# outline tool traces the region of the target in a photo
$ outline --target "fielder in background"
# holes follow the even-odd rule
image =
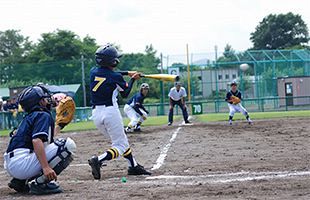
[[[141,131],[141,125],[144,120],[146,120],[149,112],[147,111],[143,105],[143,102],[147,95],[149,91],[149,85],[146,83],[142,83],[140,87],[140,91],[130,98],[126,105],[124,107],[124,111],[130,120],[129,124],[128,125],[125,130],[128,133],[136,131]]]
[[[39,195],[44,194],[50,194],[62,192],[58,184],[56,183],[57,177],[71,162],[73,160],[72,155],[76,148],[74,141],[71,138],[54,140],[54,120],[50,111],[53,104],[51,94],[47,92],[47,89],[41,86],[32,86],[25,89],[19,94],[18,99],[19,103],[27,114],[18,127],[18,128],[10,133],[11,138],[6,152],[4,155],[4,166],[7,171],[13,178],[9,184],[9,187],[20,193],[30,193]]]
[[[246,118],[249,124],[251,124],[253,123],[249,116],[249,115],[247,111],[241,104],[242,96],[241,92],[237,89],[237,83],[235,82],[230,83],[231,89],[229,92],[227,92],[225,100],[226,101],[228,102],[229,112],[229,124],[232,125],[233,115],[234,117],[235,112],[241,112]]]
[[[123,120],[117,102],[117,96],[119,91],[123,98],[125,98],[129,95],[135,80],[139,79],[140,77],[139,73],[135,73],[131,74],[131,78],[128,84],[121,74],[113,71],[119,62],[120,55],[116,48],[109,44],[108,44],[97,49],[95,56],[96,62],[99,67],[92,68],[90,72],[91,101],[93,109],[92,112],[92,118],[96,126],[107,138],[111,140],[111,147],[102,154],[98,156],[94,156],[88,160],[92,170],[92,174],[95,179],[101,179],[101,174],[100,169],[104,162],[123,156],[128,162],[128,175],[150,175],[151,173],[145,170],[144,167],[138,164],[133,156],[132,151],[129,145],[128,140],[123,127]]]
[[[170,106],[168,120],[168,126],[172,125],[173,121],[173,116],[174,106],[177,105],[181,108],[183,116],[184,122],[187,124],[191,123],[190,122],[188,119],[188,114],[185,102],[185,98],[187,95],[186,91],[184,87],[181,87],[181,83],[180,82],[176,82],[174,87],[170,89],[170,91],[168,95],[170,99]]]

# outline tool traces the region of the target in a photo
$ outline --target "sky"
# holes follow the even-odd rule
[[[17,29],[25,36],[29,36],[31,41],[36,42],[40,39],[42,33],[52,32],[59,28],[72,31],[82,38],[88,35],[96,40],[98,44],[112,43],[119,44],[124,53],[131,53],[144,52],[146,45],[152,44],[155,49],[165,55],[171,55],[186,54],[186,43],[191,53],[199,53],[214,52],[214,45],[218,46],[219,51],[223,51],[226,44],[230,44],[236,51],[242,51],[251,47],[250,34],[264,17],[270,14],[275,14],[291,12],[301,15],[306,24],[310,27],[309,0],[0,0],[0,32],[9,29]]]

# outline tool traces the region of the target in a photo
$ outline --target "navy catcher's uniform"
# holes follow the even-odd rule
[[[27,192],[29,191],[34,194],[49,194],[62,192],[58,185],[50,181],[57,175],[67,167],[72,160],[71,154],[75,151],[76,146],[73,140],[69,138],[65,139],[59,139],[54,141],[54,120],[50,112],[50,105],[42,103],[43,99],[48,98],[51,100],[50,96],[42,88],[42,86],[33,86],[23,90],[19,96],[19,103],[27,113],[16,131],[10,133],[11,139],[4,155],[4,166],[7,171],[13,178],[9,184],[9,186],[18,192]],[[55,172],[46,173],[45,171],[47,166]],[[48,165],[44,167],[44,160]],[[37,144],[42,147],[43,152]]]
[[[234,102],[230,102],[231,97],[233,96],[238,97],[241,101],[242,99],[242,95],[240,91],[236,89],[234,93],[233,90],[231,90],[228,92],[227,92],[225,100],[226,101],[228,102],[229,112],[229,122],[230,126],[232,124],[232,120],[235,113],[236,112],[241,112],[246,118],[249,123],[252,123],[252,120],[251,120],[247,111],[241,104],[242,103],[234,104],[232,103]],[[237,84],[236,82],[232,82],[230,87],[237,86]]]
[[[101,175],[100,168],[104,161],[112,160],[121,156],[127,159],[129,167],[128,170],[128,174],[131,175],[150,174],[142,166],[137,163],[132,154],[132,151],[129,145],[127,137],[124,131],[122,117],[118,107],[117,98],[119,91],[123,97],[128,97],[135,79],[132,77],[128,84],[123,78],[121,74],[113,71],[119,62],[120,54],[112,45],[108,44],[97,49],[96,54],[96,62],[99,66],[92,69],[91,68],[90,77],[91,103],[93,108],[92,113],[92,118],[96,126],[105,136],[111,140],[111,147],[101,155],[92,157],[88,162],[92,169],[92,173],[95,179],[100,179]],[[132,75],[139,79],[138,74]]]
[[[181,108],[183,116],[184,122],[186,123],[190,123],[188,120],[188,114],[184,99],[187,95],[186,91],[184,87],[181,87],[181,85],[178,81],[176,84],[175,82],[175,87],[171,88],[169,93],[168,95],[170,99],[170,106],[168,120],[168,125],[171,125],[173,122],[173,114],[174,106],[177,105]]]
[[[142,123],[147,117],[149,112],[147,111],[143,105],[144,99],[147,97],[143,95],[142,90],[145,89],[149,90],[149,86],[147,83],[143,83],[140,88],[140,91],[130,98],[126,105],[124,107],[124,111],[130,120],[130,121],[126,129],[126,132],[131,132],[135,130],[136,131],[140,131],[140,126]]]

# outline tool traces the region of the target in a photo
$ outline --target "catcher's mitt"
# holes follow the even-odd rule
[[[75,110],[75,104],[73,99],[69,96],[66,96],[60,100],[57,107],[56,108],[56,125],[60,126],[61,130],[62,129],[71,122],[74,116]]]
[[[237,97],[233,95],[232,95],[230,99],[231,100],[231,104],[232,103],[235,105],[241,102],[241,100]]]

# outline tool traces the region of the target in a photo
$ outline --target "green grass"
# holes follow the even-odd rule
[[[86,121],[88,122],[83,122],[71,123],[67,126],[64,128],[62,132],[73,132],[89,130],[95,130],[96,128],[93,122],[94,121]],[[162,125],[167,124],[168,121],[167,116],[159,116],[157,117],[149,117],[143,124],[143,126],[151,126]],[[7,136],[9,132],[9,130],[4,130],[0,131],[0,136]],[[129,121],[128,118],[125,118],[124,121],[124,125],[127,125]],[[175,116],[174,120],[180,120],[181,117],[179,116]]]
[[[72,123],[65,127],[63,131],[64,132],[70,132],[88,130],[95,130],[96,128],[92,120],[87,122],[84,122]],[[162,125],[167,124],[167,120],[168,122],[167,116],[160,116],[156,117],[149,117],[143,124],[143,126],[151,126]],[[128,117],[123,120],[125,127],[129,122]],[[176,115],[175,120],[179,120],[181,116],[177,116]]]
[[[310,117],[310,110],[306,110],[302,111],[298,111],[276,112],[256,112],[250,113],[251,118],[255,120],[258,119],[284,118],[289,117]],[[64,128],[63,132],[76,132],[86,130],[95,130],[96,128],[93,122],[90,121],[86,122],[71,123],[68,126]],[[196,117],[198,121],[203,122],[207,122],[224,121],[228,120],[228,114],[226,113],[209,113],[211,114],[198,115],[194,117]],[[167,123],[167,116],[160,116],[156,117],[150,117],[142,124],[145,126],[150,126],[163,125]],[[237,113],[234,118],[236,120],[244,119],[244,116],[239,113]],[[7,136],[9,132],[9,130],[1,130],[0,132],[0,136]],[[123,120],[125,125],[129,122],[127,118]],[[176,121],[181,119],[181,116],[176,116],[175,119]]]
[[[268,119],[277,118],[296,117],[310,117],[310,110],[306,110],[302,111],[298,111],[270,112],[256,112],[250,113],[250,115],[251,119]],[[199,115],[197,117],[198,121],[203,122],[225,121],[228,120],[228,113],[209,113],[211,114]],[[234,119],[237,120],[244,119],[244,117],[242,114],[238,113],[236,115],[235,113]]]

